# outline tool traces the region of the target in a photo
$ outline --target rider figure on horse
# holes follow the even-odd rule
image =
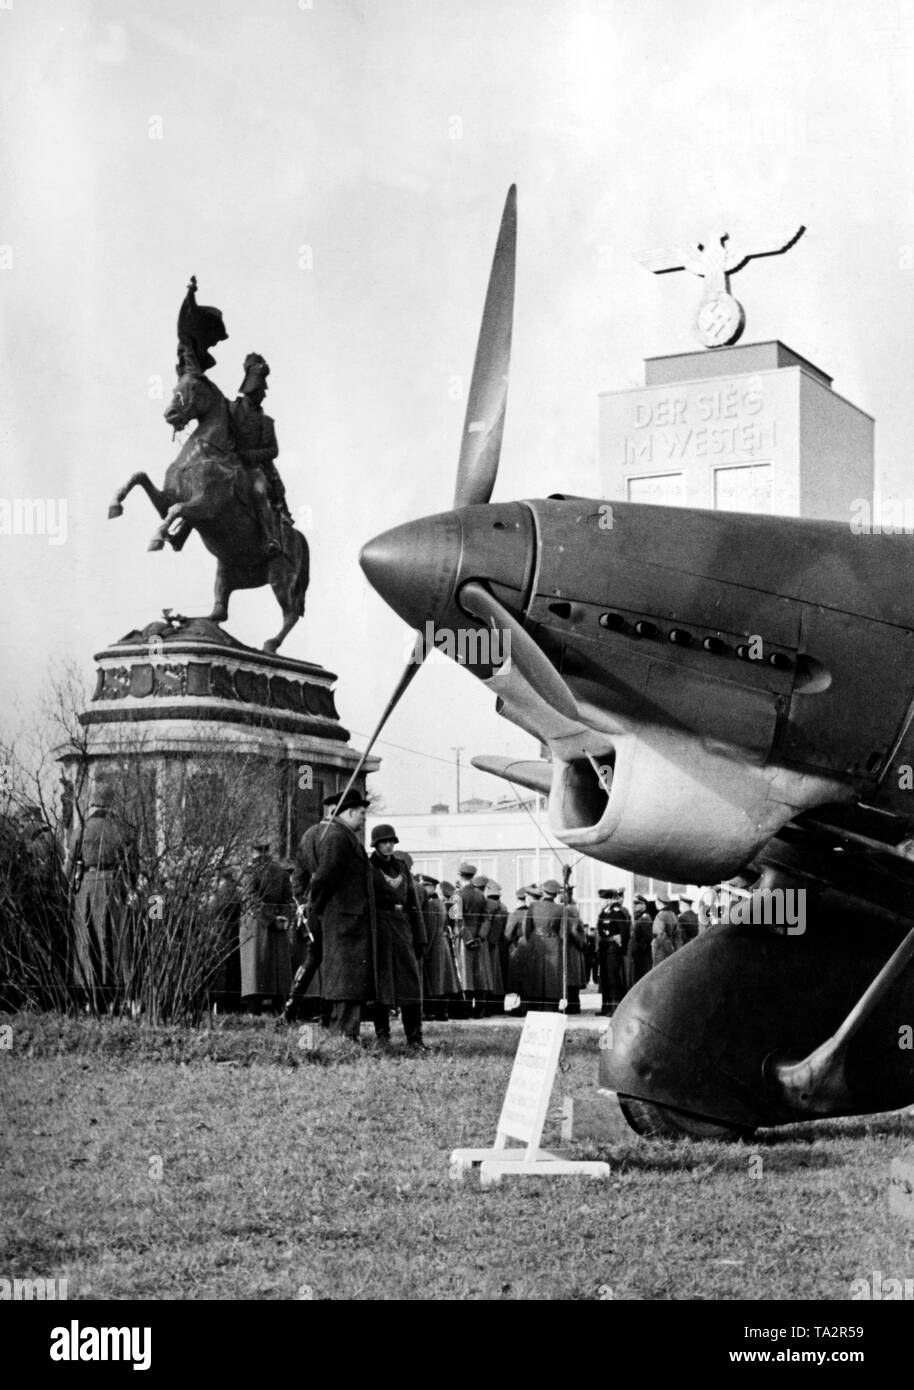
[[[235,400],[229,406],[231,424],[236,444],[236,453],[248,472],[255,509],[266,544],[265,553],[271,558],[280,552],[281,516],[292,519],[286,500],[285,490],[275,465],[278,449],[273,419],[262,410],[262,403],[268,389],[266,381],[270,368],[262,356],[253,352],[244,359],[245,376]]]

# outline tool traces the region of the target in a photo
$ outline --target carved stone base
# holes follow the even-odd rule
[[[290,855],[305,828],[319,818],[322,796],[345,785],[358,759],[336,711],[333,688],[336,676],[321,666],[248,648],[209,620],[167,617],[129,634],[96,655],[96,686],[89,708],[79,716],[87,735],[85,755],[69,748],[59,755],[76,786],[79,804],[85,815],[91,784],[122,779],[126,759],[139,757],[156,783],[160,814],[179,818],[187,808],[189,784],[196,783],[196,803],[207,775],[217,796],[215,770],[228,764],[259,767],[269,774],[258,779],[268,790],[251,809],[252,832],[266,836],[281,855]],[[364,775],[377,769],[380,760],[370,757],[358,784],[364,792]]]

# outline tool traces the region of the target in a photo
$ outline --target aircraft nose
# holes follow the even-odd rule
[[[427,620],[435,620],[447,607],[452,597],[459,570],[462,546],[460,523],[456,515],[450,512],[406,523],[375,537],[364,546],[360,555],[360,565],[369,582],[385,601],[411,626],[421,630]]]

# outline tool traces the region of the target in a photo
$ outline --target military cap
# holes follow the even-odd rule
[[[458,872],[461,877],[473,878],[477,873],[477,867],[471,864],[467,861],[463,861],[458,868]]]
[[[443,880],[439,882],[438,887],[442,894],[447,898],[453,897],[456,890],[453,884]]]
[[[429,875],[423,873],[419,873],[415,877],[422,883],[433,888],[438,886],[439,880]]]
[[[543,882],[541,886],[543,894],[550,895],[557,895],[561,890],[561,886],[555,879],[548,879]]]
[[[238,393],[244,394],[254,389],[264,381],[270,372],[270,367],[261,355],[256,353],[249,353],[244,360],[244,378]]]
[[[529,890],[525,887],[520,887],[516,889],[516,896],[522,899],[526,898]]]
[[[379,824],[372,829],[371,836],[371,843],[373,847],[383,841],[392,841],[395,843],[400,843],[393,827],[388,824]]]
[[[476,874],[472,879],[472,886],[481,889],[485,889],[489,881],[488,877],[483,874]]]
[[[502,886],[494,880],[489,880],[485,891],[486,896],[497,897],[502,893]]]
[[[527,896],[533,897],[535,899],[541,899],[543,895],[539,886],[534,884],[529,886],[525,891]]]

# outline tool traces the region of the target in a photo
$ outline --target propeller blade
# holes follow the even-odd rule
[[[458,599],[465,609],[494,628],[500,628],[509,634],[509,662],[516,668],[539,697],[557,713],[571,721],[580,722],[580,716],[574,696],[550,660],[516,618],[480,584],[471,581],[463,586]]]
[[[417,633],[416,642],[413,655],[407,664],[372,734],[337,803],[342,800],[354,785],[387,721],[429,654],[430,649],[426,644],[421,633]],[[328,825],[336,818],[336,805],[328,818]]]
[[[517,214],[516,186],[512,184],[507,196],[496,246],[480,330],[464,426],[453,505],[457,508],[490,501],[497,475],[507,400],[513,313]]]

